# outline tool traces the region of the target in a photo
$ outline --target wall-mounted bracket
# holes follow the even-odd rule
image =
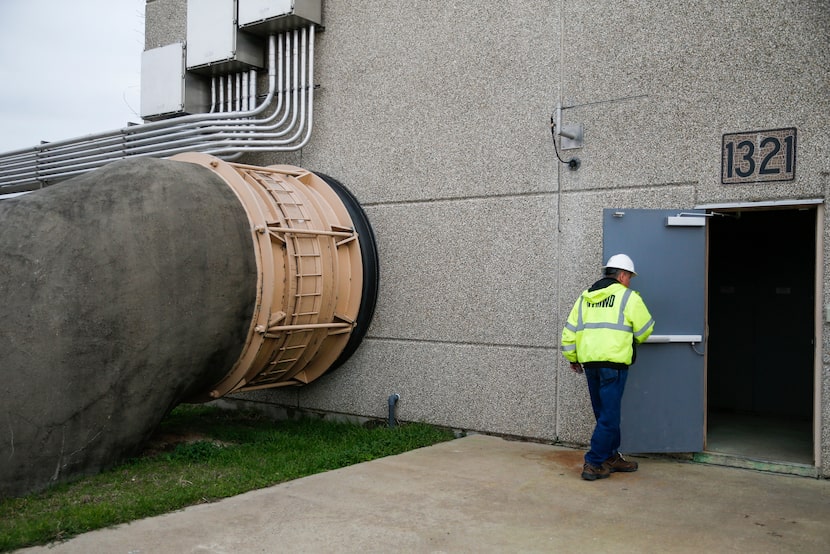
[[[584,129],[582,124],[562,124],[561,119],[561,115],[562,109],[561,104],[557,104],[554,117],[555,135],[560,137],[560,148],[563,150],[574,149],[583,147],[583,139]]]
[[[564,126],[561,123],[561,104],[557,104],[555,111],[551,116],[550,121],[550,125],[554,148],[557,158],[560,162],[567,165],[571,171],[575,171],[580,167],[581,163],[577,157],[573,157],[569,160],[563,160],[559,153],[559,149],[570,149],[582,147],[582,142],[583,130],[581,124],[571,124]],[[557,146],[557,137],[560,137],[559,142],[561,146]]]

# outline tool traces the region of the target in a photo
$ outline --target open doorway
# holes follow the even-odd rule
[[[816,228],[817,212],[815,207],[802,208],[757,210],[719,210],[709,221],[706,397],[707,401],[706,451],[766,461],[814,465],[813,445]]]

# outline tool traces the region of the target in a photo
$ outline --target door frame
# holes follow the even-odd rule
[[[822,365],[824,346],[823,294],[824,272],[824,236],[825,200],[821,198],[749,202],[718,203],[697,205],[693,208],[714,212],[749,211],[768,209],[788,209],[809,208],[816,209],[814,297],[814,320],[813,403],[813,454],[815,467],[820,469],[822,465],[821,447],[822,427]],[[708,438],[708,407],[707,403],[708,393],[708,348],[705,349],[704,364],[704,449]],[[706,259],[705,270],[706,306],[705,304],[706,338],[708,340],[709,294],[709,270],[708,261],[710,233],[707,225],[706,236]],[[830,306],[828,306],[827,319],[830,323]]]

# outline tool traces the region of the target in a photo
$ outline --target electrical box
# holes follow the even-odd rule
[[[141,91],[140,114],[144,120],[156,120],[188,113],[202,113],[209,110],[210,102],[210,86],[205,79],[185,71],[184,43],[175,43],[163,47],[147,50],[142,53],[141,66]]]
[[[188,70],[215,75],[225,74],[264,67],[264,42],[261,37],[250,34],[240,30],[237,25],[237,0],[187,0],[187,31],[186,66]]]
[[[322,15],[321,0],[238,0],[238,26],[246,31],[259,34],[272,34],[307,27],[312,24],[319,25],[322,21]]]

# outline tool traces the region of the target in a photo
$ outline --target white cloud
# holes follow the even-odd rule
[[[145,0],[77,0],[70,2],[55,0],[0,0],[0,153],[36,145],[43,141],[62,140],[122,128],[129,122],[139,122],[141,56],[144,44],[144,16]]]

